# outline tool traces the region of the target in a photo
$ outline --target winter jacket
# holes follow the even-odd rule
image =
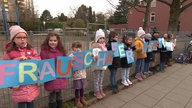
[[[73,71],[73,80],[86,79],[86,69],[82,69],[82,70]],[[68,56],[70,57],[74,57],[73,53],[72,53]]]
[[[119,68],[121,65],[120,59],[121,61],[120,57],[113,57],[113,61],[111,66],[110,64],[108,67],[109,69],[112,68]],[[107,49],[108,50],[112,50],[112,45],[111,47],[112,42],[118,42],[114,40],[109,40],[106,45]]]
[[[13,102],[30,102],[34,100],[34,99],[38,97],[39,93],[40,92],[37,84],[31,84],[27,85],[19,86],[17,89],[13,88],[11,89],[12,93],[12,98]],[[4,60],[19,60],[19,57],[24,56],[28,58],[26,59],[33,60],[40,60],[40,57],[36,50],[34,48],[30,48],[30,49],[25,47],[23,48],[17,48],[8,53],[5,53],[5,55],[3,57]]]
[[[144,48],[144,43],[140,38],[136,37],[135,40],[135,44],[136,50],[135,51],[135,55],[137,59],[144,58],[148,57],[147,56],[146,53],[142,54],[143,46]]]
[[[67,83],[67,82],[66,78],[55,78],[57,79],[44,83],[44,88],[48,91],[60,90],[66,87]],[[56,67],[57,65],[56,66],[57,57],[60,56],[65,56],[65,54],[64,54],[60,51],[57,49],[44,50],[42,49],[40,53],[41,58],[43,59],[47,59],[54,58],[55,64]]]
[[[95,62],[94,65],[95,63],[94,68],[96,70],[106,70],[107,68],[107,66],[103,66],[102,68],[96,68],[97,60],[97,58],[96,58],[98,55],[100,51],[105,51],[108,49],[106,47],[98,43],[94,43],[93,45],[92,43],[91,49],[92,47],[92,52],[94,57],[93,57]],[[100,47],[103,46],[103,48]],[[105,45],[105,44],[104,43],[104,45]]]
[[[121,67],[124,68],[128,68],[132,66],[132,63],[128,64],[127,61],[127,57],[123,57],[125,58],[121,58]],[[124,42],[124,50],[127,50],[132,49],[133,52],[135,49],[136,49],[134,45],[133,47],[129,44],[125,44]]]

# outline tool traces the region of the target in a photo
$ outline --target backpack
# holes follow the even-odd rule
[[[182,63],[182,64],[187,62],[188,60],[187,61],[188,55],[187,53],[180,53],[176,59],[177,63]]]

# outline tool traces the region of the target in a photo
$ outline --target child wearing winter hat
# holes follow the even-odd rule
[[[145,32],[142,27],[139,27],[139,29],[137,33],[137,37],[135,39],[135,43],[136,51],[135,49],[136,59],[136,70],[135,68],[136,72],[136,78],[140,81],[142,81],[145,77],[142,72],[142,65],[144,58],[148,57],[147,56],[145,52],[143,55],[142,51],[144,46],[145,40]]]
[[[16,26],[11,26],[9,30],[10,30],[10,40],[7,45],[6,43],[5,50],[5,54],[3,57],[4,60],[21,60],[19,61],[28,60],[40,60],[40,57],[36,50],[28,43],[28,35],[26,31],[22,28],[20,26],[14,25]],[[21,85],[11,87],[12,94],[12,99],[13,101],[18,103],[18,108],[25,108],[23,107],[27,106],[27,108],[34,108],[33,100],[38,97],[39,93],[40,92],[37,84],[27,84],[29,85],[25,85],[19,86]]]
[[[94,74],[94,96],[98,97],[97,98],[97,99],[101,99],[105,97],[105,94],[103,90],[103,85],[102,85],[104,77],[104,71],[105,71],[107,67],[105,65],[104,67],[97,69],[95,67]],[[93,53],[93,55],[95,59],[95,61],[97,61],[98,55],[99,52],[102,51],[107,51],[107,48],[105,42],[105,34],[102,29],[100,29],[96,31],[95,38],[95,42],[92,43]]]
[[[153,59],[153,52],[148,52],[148,48],[147,51],[147,56],[144,60],[144,74],[149,75],[153,74],[151,73],[153,72],[149,71],[149,67],[150,63]],[[150,33],[147,33],[145,37],[145,42],[149,43],[148,44],[148,46],[151,40],[152,36]]]

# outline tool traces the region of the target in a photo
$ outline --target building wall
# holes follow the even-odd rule
[[[148,20],[149,20],[147,30],[149,31],[151,27],[156,27],[159,31],[163,31],[164,32],[168,31],[168,24],[169,14],[169,10],[170,10],[168,6],[162,3],[158,2],[157,1],[156,7],[150,7],[150,12],[155,12],[155,22],[150,22],[150,14]],[[137,27],[143,26],[144,14],[140,12],[138,12],[134,9],[130,9],[128,15],[129,13],[128,18],[128,26],[129,28],[133,28],[137,30],[139,28]],[[180,19],[180,31],[186,31],[184,32],[191,31],[192,31],[192,20],[191,22],[192,16],[192,7],[190,7],[190,8],[186,10],[181,14]],[[191,1],[192,3],[192,0]]]

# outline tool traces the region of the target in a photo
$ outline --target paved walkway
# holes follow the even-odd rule
[[[175,63],[172,67],[167,67],[164,73],[159,72],[154,75],[149,77],[143,81],[135,83],[133,86],[122,90],[117,94],[111,95],[102,100],[97,102],[96,104],[92,104],[89,108],[192,108],[192,64],[186,64],[188,65],[183,64],[179,64]]]

